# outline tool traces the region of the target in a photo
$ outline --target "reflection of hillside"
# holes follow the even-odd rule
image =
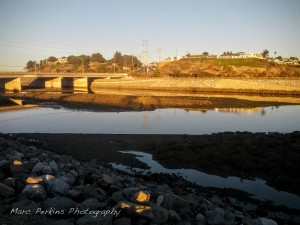
[[[219,112],[229,113],[242,114],[252,114],[259,113],[263,112],[263,107],[256,107],[252,108],[224,108],[206,109],[199,109],[189,108],[184,110],[191,112],[195,111],[199,111],[203,113],[206,113],[209,109],[210,111],[213,110]]]

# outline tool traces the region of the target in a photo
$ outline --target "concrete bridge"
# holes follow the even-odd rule
[[[100,79],[119,79],[125,77],[127,77],[127,73],[64,73],[59,73],[55,74],[47,73],[9,73],[0,72],[0,89],[10,91],[18,92],[22,91],[22,80],[31,79],[31,83],[28,87],[35,88],[50,88],[55,89],[70,88],[75,91],[80,91],[91,92],[91,85],[93,81]]]

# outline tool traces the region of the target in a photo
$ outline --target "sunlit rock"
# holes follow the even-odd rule
[[[29,184],[37,184],[43,181],[44,180],[40,177],[29,177],[26,179],[26,183]]]
[[[131,201],[142,204],[144,204],[148,203],[150,199],[150,195],[149,192],[145,191],[139,191],[137,192],[132,196]]]
[[[42,201],[42,200],[46,199],[47,195],[45,190],[43,186],[39,184],[27,184],[22,192],[22,194],[28,195],[27,196],[27,198],[30,199],[38,201]]]
[[[152,208],[149,206],[132,203],[132,202],[123,201],[118,204],[118,208],[125,214],[130,217],[140,217],[152,220],[154,219],[154,216]]]

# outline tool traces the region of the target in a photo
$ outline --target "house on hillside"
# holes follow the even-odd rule
[[[243,52],[234,53],[230,52],[224,52],[223,54],[218,57],[221,58],[234,59],[239,58],[246,58],[246,54]]]
[[[59,63],[64,64],[68,63],[67,58],[66,57],[62,57],[58,59],[55,63]]]
[[[257,53],[248,53],[247,56],[247,58],[263,58],[262,55],[263,54]]]

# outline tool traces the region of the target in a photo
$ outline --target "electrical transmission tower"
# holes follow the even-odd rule
[[[142,40],[143,52],[143,62],[145,70],[145,72],[148,76],[148,57],[149,53],[148,49],[149,45],[149,41],[147,40]]]
[[[161,60],[161,48],[158,48],[158,62],[162,61]]]

